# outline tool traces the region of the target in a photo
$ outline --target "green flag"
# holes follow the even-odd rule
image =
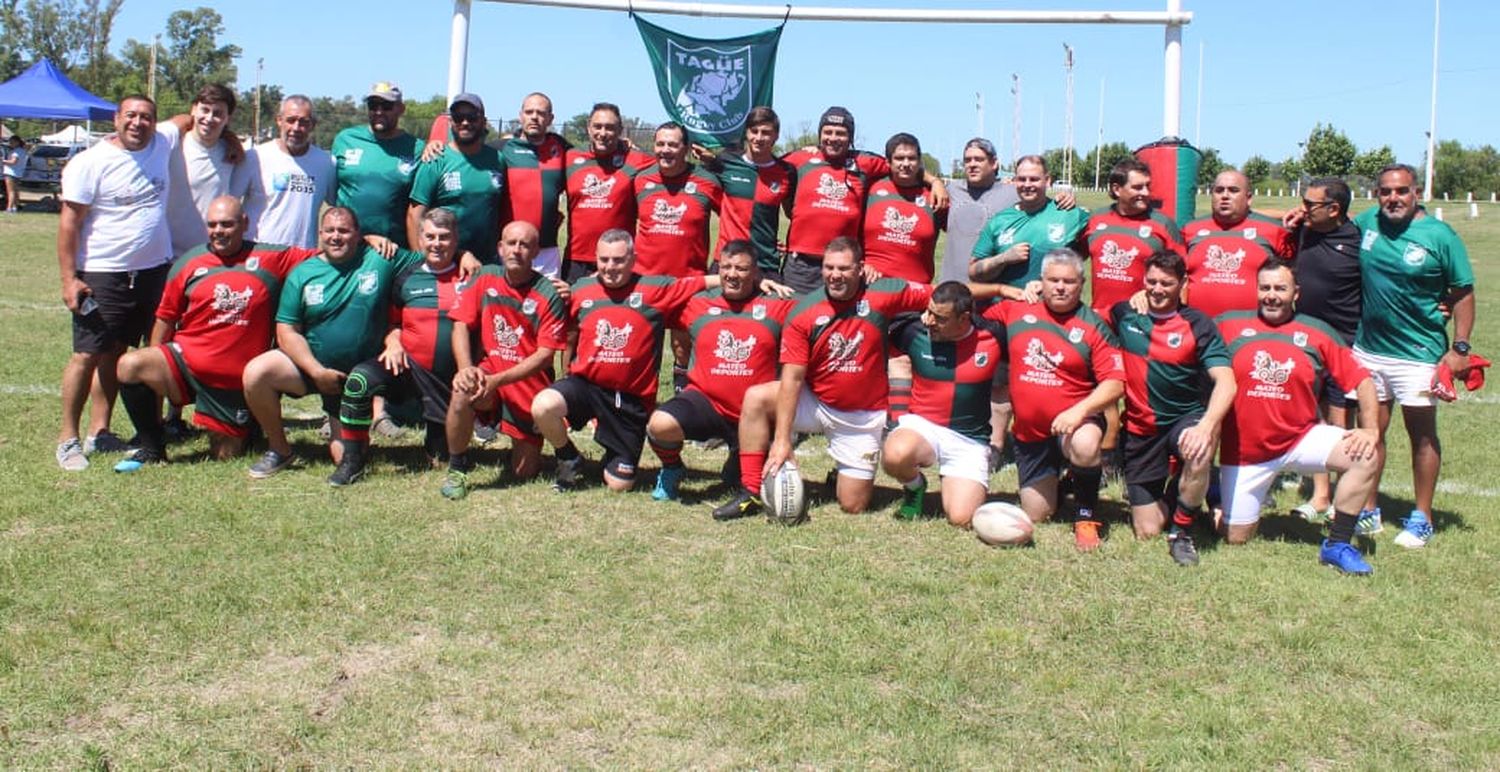
[[[749,109],[756,106],[770,106],[772,102],[775,58],[782,27],[740,37],[717,40],[693,38],[659,27],[635,16],[635,20],[652,62],[662,103],[669,115],[688,129],[690,140],[713,148],[739,143]]]

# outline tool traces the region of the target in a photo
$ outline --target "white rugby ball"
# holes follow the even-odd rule
[[[797,525],[808,520],[808,503],[805,491],[805,485],[796,466],[785,462],[775,474],[767,475],[762,482],[762,499],[768,520],[789,526]]]
[[[981,541],[992,546],[1021,546],[1032,541],[1034,531],[1032,522],[1025,512],[1018,506],[1004,501],[993,501],[983,505],[976,510],[971,522],[972,528]]]

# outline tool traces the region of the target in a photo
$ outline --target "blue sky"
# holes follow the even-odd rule
[[[783,135],[813,123],[828,104],[844,104],[856,115],[859,146],[878,151],[892,132],[911,131],[945,164],[978,129],[975,93],[985,94],[984,133],[1009,154],[1012,130],[1011,73],[1022,76],[1022,152],[1063,145],[1065,112],[1063,42],[1075,47],[1074,143],[1083,155],[1098,137],[1101,78],[1104,82],[1104,137],[1137,146],[1161,136],[1163,30],[1152,26],[894,24],[794,21],[787,26],[779,54],[775,107],[783,120]],[[1322,2],[1183,0],[1195,20],[1184,29],[1183,136],[1195,139],[1200,42],[1204,51],[1201,142],[1237,165],[1254,152],[1276,161],[1295,154],[1315,123],[1333,123],[1362,149],[1389,143],[1403,162],[1421,163],[1429,114],[1433,5],[1431,0],[1387,0]],[[451,4],[440,0],[306,3],[287,0],[217,3],[227,27],[226,41],[241,46],[240,87],[253,84],[255,59],[265,58],[264,81],[313,95],[361,95],[372,80],[393,79],[410,96],[424,97],[446,91]],[[500,4],[475,0],[467,87],[485,98],[490,116],[513,117],[524,94],[537,89],[552,95],[559,121],[600,100],[615,101],[630,115],[664,120],[643,46],[627,14]],[[1448,0],[1442,4],[1438,136],[1472,144],[1500,143],[1500,61],[1494,58],[1493,5],[1482,0]],[[115,47],[131,37],[147,40],[183,2],[127,0],[115,24]],[[652,15],[650,20],[683,33],[728,38],[775,25],[771,21]],[[1034,0],[1012,8],[1163,10],[1166,4],[1124,0],[1071,4]],[[995,7],[970,0],[933,0],[933,8]],[[863,7],[915,7],[920,0],[865,0]],[[855,6],[851,0],[818,0],[817,5]]]

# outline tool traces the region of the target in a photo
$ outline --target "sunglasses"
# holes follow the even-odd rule
[[[450,116],[454,123],[476,123],[483,122],[483,115],[476,113],[451,113]]]

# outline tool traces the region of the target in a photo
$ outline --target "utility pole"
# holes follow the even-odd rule
[[[1022,122],[1021,81],[1019,75],[1012,73],[1012,81],[1013,109],[1012,113],[1013,121],[1011,144],[1010,163],[1021,155],[1021,144]]]
[[[148,94],[154,103],[156,99],[157,50],[159,46],[160,34],[156,34],[154,38],[150,53],[148,77]]]
[[[1201,123],[1204,76],[1204,44],[1200,40],[1200,53],[1197,77],[1197,93],[1195,107],[1195,130],[1193,144],[1201,149]]]
[[[262,98],[262,73],[264,61],[263,57],[257,59],[256,68],[255,93],[255,101],[253,121],[253,129],[252,144],[260,141],[261,100]]]
[[[1064,42],[1065,56],[1066,90],[1065,101],[1065,121],[1064,158],[1062,179],[1071,187],[1072,183],[1074,145],[1074,89],[1073,70],[1074,60],[1073,53],[1074,49]]]
[[[1101,83],[1099,105],[1098,137],[1096,143],[1096,160],[1094,172],[1094,189],[1098,190],[1100,186],[1101,176],[1102,150],[1102,143],[1104,136],[1104,99],[1106,82],[1105,78],[1101,78]]]
[[[1431,201],[1433,195],[1436,140],[1436,121],[1439,49],[1439,24],[1440,0],[1434,0],[1433,56],[1431,98],[1430,124],[1427,134],[1427,146],[1424,191],[1424,201]]]

